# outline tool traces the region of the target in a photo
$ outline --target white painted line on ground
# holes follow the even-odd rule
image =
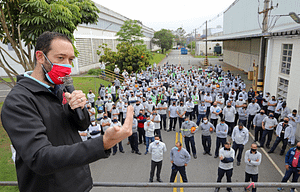
[[[285,174],[284,174],[273,160],[269,155],[264,148],[260,148],[262,151],[266,156],[272,164],[282,177],[284,177]],[[250,131],[249,134],[254,141],[255,139],[252,133]],[[297,189],[295,189],[295,192],[297,192]],[[290,182],[289,180],[286,182]]]
[[[270,161],[275,168],[280,174],[283,178],[284,174],[273,160],[269,155],[264,148],[260,148],[262,151]],[[255,140],[255,139],[252,133],[250,131],[249,133],[250,135],[253,140]]]

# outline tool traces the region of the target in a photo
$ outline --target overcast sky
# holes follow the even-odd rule
[[[149,1],[141,0],[92,0],[99,4],[112,10],[130,19],[134,19],[139,20],[146,26],[152,28],[158,32],[161,28],[175,30],[180,27],[183,27],[187,33],[192,32],[196,27],[199,34],[198,29],[206,20],[210,20],[214,18],[219,14],[226,10],[235,0],[183,0],[179,1],[161,0],[153,0]],[[208,22],[208,27],[214,28],[218,25],[222,25],[223,21],[223,17],[220,17],[209,23]],[[201,35],[202,33],[203,27],[200,30]]]

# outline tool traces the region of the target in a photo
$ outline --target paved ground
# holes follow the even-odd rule
[[[5,99],[7,94],[10,92],[11,88],[3,83],[0,83],[0,102],[3,102]]]
[[[104,160],[100,160],[91,164],[92,175],[94,182],[148,182],[149,178],[151,156],[149,154],[139,156],[135,154],[131,154],[129,145],[126,145],[126,139],[123,143],[125,154],[117,153],[116,155]],[[212,156],[202,155],[203,151],[201,143],[201,132],[197,132],[195,137],[198,159],[192,159],[187,168],[187,174],[189,182],[216,182],[217,174],[217,168],[219,163],[219,159],[214,159]],[[282,178],[282,173],[284,173],[284,156],[279,156],[279,147],[277,147],[274,154],[268,155],[263,148],[258,150],[263,154],[262,163],[259,168],[259,182],[280,182]],[[170,150],[174,145],[176,138],[176,132],[168,132],[162,131],[163,140],[167,146],[167,152],[164,156],[161,178],[164,182],[168,182],[170,177],[171,169],[171,165],[169,155]],[[191,191],[204,192],[213,191],[213,188],[202,189],[196,189],[188,188],[180,190],[178,189],[146,188],[110,188],[94,187],[93,192],[98,192],[102,191],[109,192],[156,191]],[[180,55],[179,51],[172,51],[169,55],[169,57],[164,59],[160,64],[167,62],[175,64],[180,64],[184,67],[190,67],[193,65],[199,65],[199,62],[204,59],[195,59],[188,55]],[[234,162],[234,171],[232,179],[233,182],[244,182],[244,174],[245,164],[242,160],[241,166],[236,166],[236,162]],[[245,81],[247,76],[239,70],[219,61],[218,59],[208,59],[213,64],[220,64],[226,70],[230,69],[235,74],[240,74]],[[249,141],[245,147],[244,151],[250,149],[250,145],[254,140],[250,137]],[[215,149],[215,134],[212,135],[212,153]],[[277,191],[276,188],[268,189],[261,189],[263,188],[257,190],[266,192]],[[143,154],[145,151],[145,145],[139,145],[139,149]],[[234,188],[234,191],[243,191],[243,188]],[[246,80],[247,84],[251,84],[251,82]],[[220,189],[221,192],[226,191],[225,189]],[[225,182],[225,176],[222,181]],[[274,142],[274,137],[272,143]]]

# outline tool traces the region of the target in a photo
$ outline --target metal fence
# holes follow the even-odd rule
[[[258,188],[275,188],[279,187],[288,188],[296,188],[300,187],[300,183],[288,183],[268,182],[246,183],[245,182],[231,183],[148,183],[126,182],[94,182],[93,185],[95,187],[128,187],[141,188],[145,187],[150,188],[148,187],[155,188],[175,188],[173,187],[180,188],[201,188],[230,187],[235,188],[248,187],[252,187],[254,186]],[[17,186],[17,182],[15,181],[0,181],[0,186]]]

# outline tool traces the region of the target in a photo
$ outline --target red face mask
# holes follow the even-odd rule
[[[53,84],[60,85],[58,84],[63,84],[63,78],[71,73],[71,65],[67,64],[60,64],[52,63],[47,57],[44,53],[43,53],[48,62],[52,65],[52,69],[48,72],[46,71],[43,65],[42,66],[43,69],[45,73],[45,75],[48,81]]]

